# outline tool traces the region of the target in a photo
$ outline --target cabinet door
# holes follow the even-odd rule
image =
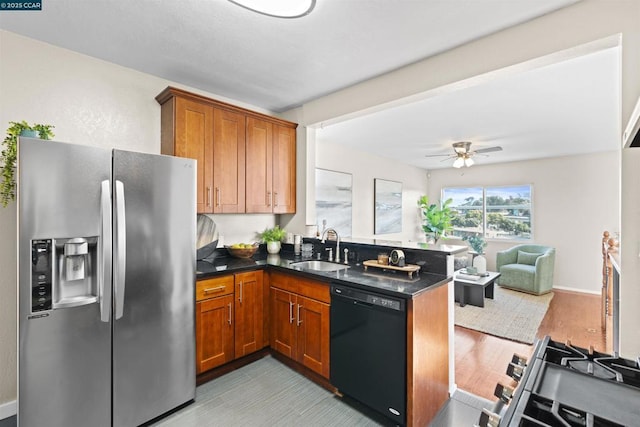
[[[330,334],[329,325],[330,307],[328,304],[320,302],[297,295],[296,308],[296,326],[297,330],[296,351],[296,356],[295,358],[298,362],[326,378],[329,378],[329,346]]]
[[[198,374],[233,360],[234,356],[234,342],[233,307],[234,301],[233,294],[201,301],[196,303],[196,366]]]
[[[204,104],[176,97],[175,128],[175,137],[174,156],[197,159],[197,213],[213,213],[212,197],[213,177],[213,107]]]
[[[274,125],[273,146],[272,176],[273,182],[273,213],[295,213],[296,209],[296,136],[295,129],[278,125]]]
[[[235,358],[239,358],[263,348],[263,271],[255,271],[235,275]]]
[[[213,167],[213,213],[244,213],[245,209],[245,116],[240,114],[214,108]]]
[[[247,117],[246,145],[246,213],[273,213],[272,174],[272,160],[273,124],[268,122],[251,117]]]
[[[290,358],[295,358],[295,351],[296,328],[294,320],[295,299],[295,295],[285,291],[271,287],[271,348]]]

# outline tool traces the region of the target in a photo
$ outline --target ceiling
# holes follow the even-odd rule
[[[429,170],[451,167],[454,159],[446,157],[424,157],[428,155],[453,155],[452,143],[459,141],[472,141],[471,150],[500,146],[502,151],[473,156],[476,165],[488,164],[611,151],[620,149],[620,60],[618,48],[609,48],[572,59],[499,78],[463,89],[453,90],[437,96],[387,109],[328,126],[322,126],[316,130],[317,142],[345,145],[357,150],[366,151]]]
[[[256,14],[224,0],[91,0],[57,0],[43,2],[43,11],[7,12],[0,14],[0,28],[271,111],[282,112],[315,99],[455,47],[572,4],[579,0],[319,0],[313,13],[300,19],[278,19]],[[611,134],[619,131],[616,119],[619,92],[615,78],[618,65],[614,49],[500,79],[318,129],[318,140],[348,145],[429,169],[450,166],[439,158],[428,160],[424,155],[446,153],[454,140],[472,140],[475,148],[499,145],[505,149],[486,157],[475,156],[477,163],[503,161],[613,149]]]

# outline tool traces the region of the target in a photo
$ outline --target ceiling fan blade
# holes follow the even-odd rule
[[[425,157],[449,157],[452,155],[448,154],[434,154],[430,155],[425,155]]]
[[[502,147],[498,146],[493,146],[495,147],[491,147],[475,150],[474,151],[475,154],[481,154],[485,153],[502,151]]]

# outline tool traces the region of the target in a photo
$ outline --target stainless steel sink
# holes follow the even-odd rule
[[[316,260],[304,261],[299,262],[291,263],[291,267],[298,268],[305,270],[309,270],[326,272],[330,272],[343,270],[349,268],[349,266],[325,261]]]

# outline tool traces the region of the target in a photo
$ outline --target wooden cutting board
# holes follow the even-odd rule
[[[411,278],[413,277],[413,273],[420,270],[420,266],[416,265],[408,264],[402,267],[391,265],[381,264],[376,260],[367,260],[363,262],[365,272],[368,267],[373,267],[383,269],[399,271],[407,272],[409,277]]]

